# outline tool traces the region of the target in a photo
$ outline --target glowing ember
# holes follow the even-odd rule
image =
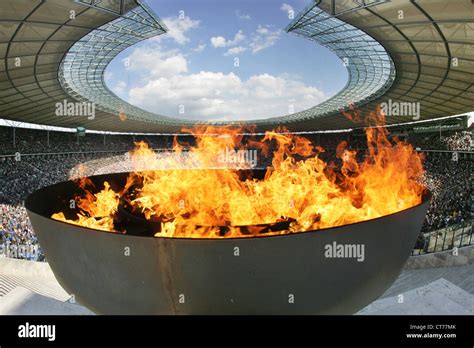
[[[81,197],[77,197],[80,212],[75,220],[67,220],[63,213],[53,214],[52,218],[83,226],[113,232],[125,232],[113,222],[122,205],[157,226],[155,236],[199,238],[241,237],[299,232],[336,226],[368,220],[397,212],[421,203],[424,187],[418,182],[423,172],[422,159],[411,146],[396,139],[389,140],[386,128],[366,128],[368,150],[364,160],[358,162],[355,151],[347,149],[346,141],[337,146],[338,164],[325,162],[319,158],[324,149],[314,145],[304,137],[268,131],[260,142],[250,139],[244,140],[241,129],[204,127],[192,130],[196,143],[183,158],[184,146],[175,141],[173,151],[176,156],[166,156],[170,168],[189,168],[156,170],[152,168],[163,168],[162,160],[144,143],[139,143],[131,155],[136,171],[129,174],[125,187],[119,192],[114,192],[106,181],[100,193],[92,194],[93,185],[86,177],[80,180],[79,185],[84,193]],[[242,175],[241,169],[251,169],[255,163],[254,150],[265,157],[269,152],[274,147],[272,166],[267,168],[264,178],[258,179]],[[369,117],[379,125],[385,120],[379,110]],[[148,170],[138,171],[145,164]]]

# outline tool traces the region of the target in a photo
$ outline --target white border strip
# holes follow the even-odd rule
[[[23,122],[4,119],[0,118],[0,126],[14,127],[18,128],[37,129],[47,131],[54,131],[76,133],[76,128],[71,128],[45,125]],[[459,114],[433,119],[407,122],[387,125],[385,127],[389,128],[399,126],[434,122],[459,117],[468,117],[468,128],[474,123],[474,112],[470,112],[468,113]],[[142,133],[120,132],[107,131],[87,130],[86,128],[86,133],[94,134],[115,135],[130,135],[169,136],[188,136],[191,134],[185,133]],[[351,132],[355,129],[374,128],[379,128],[384,126],[372,126],[370,127],[364,127],[334,130],[307,131],[291,132],[278,132],[278,134],[322,134],[343,133],[347,133]],[[265,132],[261,133],[239,133],[239,135],[264,135]],[[209,135],[220,135],[218,134],[206,134]],[[198,136],[202,134],[194,134]]]

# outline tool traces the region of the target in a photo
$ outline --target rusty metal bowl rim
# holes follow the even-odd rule
[[[30,202],[35,196],[39,195],[53,186],[59,186],[72,181],[73,180],[67,180],[55,184],[46,186],[39,189],[30,194],[25,201],[25,208],[36,214],[58,223],[64,224],[70,226],[74,226],[97,233],[107,233],[118,237],[122,236],[143,238],[162,239],[199,240],[241,240],[261,238],[287,237],[293,235],[298,235],[306,233],[319,233],[340,228],[347,226],[351,226],[381,219],[389,216],[393,216],[415,208],[423,204],[432,198],[432,194],[426,187],[425,189],[420,203],[396,212],[371,219],[335,226],[312,230],[296,232],[292,232],[279,234],[259,235],[244,237],[227,237],[215,238],[195,237],[197,238],[185,237],[148,236],[130,235],[116,231],[107,231],[70,223],[54,219],[49,216],[44,216],[29,208]],[[89,176],[88,178],[92,177],[107,176],[112,176],[116,174],[124,174],[122,173],[110,173],[101,175]]]

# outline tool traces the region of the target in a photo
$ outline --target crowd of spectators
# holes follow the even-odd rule
[[[462,159],[453,160],[451,156],[445,156],[434,154],[428,154],[425,160],[424,165],[426,172],[425,179],[425,184],[433,194],[431,201],[422,229],[423,232],[437,230],[452,225],[470,221],[474,216],[474,194],[473,185],[474,175],[473,168],[474,164],[472,160]]]
[[[17,153],[25,154],[36,153],[62,153],[85,152],[102,150],[115,151],[127,151],[134,147],[134,142],[144,140],[154,148],[168,148],[172,146],[173,136],[135,135],[136,136],[123,135],[107,135],[92,133],[86,133],[85,136],[78,136],[78,134],[73,132],[67,132],[49,131],[36,129],[16,128],[0,126],[0,136],[1,142],[0,155],[11,155]]]
[[[449,131],[441,135],[438,133],[421,133],[415,134],[413,133],[409,135],[407,140],[416,147],[426,150],[437,150],[460,151],[474,151],[474,137],[472,131]]]
[[[38,188],[69,179],[79,165],[85,163],[88,170],[84,175],[103,173],[117,165],[127,169],[121,161],[125,152],[133,148],[134,141],[144,140],[154,148],[171,148],[173,137],[145,136],[106,135],[105,142],[102,134],[88,134],[84,137],[78,137],[73,133],[50,132],[48,147],[46,132],[38,130],[17,129],[15,136],[15,147],[12,143],[12,128],[0,127],[0,255],[33,260],[44,260],[44,256],[39,246],[23,205],[25,198]],[[426,173],[425,182],[433,193],[433,198],[423,225],[423,231],[431,231],[458,223],[472,220],[474,210],[473,201],[472,171],[473,161],[471,157],[465,156],[453,160],[449,154],[429,153],[425,161]],[[348,142],[352,148],[363,148],[365,139],[362,134],[337,133],[313,135],[309,136],[313,141],[326,148],[329,154],[335,149],[338,143],[344,140]],[[467,144],[466,134],[457,133],[448,140],[441,141],[442,144]],[[42,155],[30,155],[35,153],[42,153]],[[89,152],[98,150],[102,152]]]
[[[6,256],[32,260],[44,260],[44,255],[38,244],[25,209],[23,205],[24,201],[29,194],[39,188],[68,179],[70,170],[80,164],[106,154],[78,154],[35,156],[23,155],[19,157],[0,157],[0,256]]]
[[[0,255],[10,257],[24,259],[34,261],[41,261],[45,260],[43,251],[39,245],[30,223],[25,209],[20,205],[0,204]]]

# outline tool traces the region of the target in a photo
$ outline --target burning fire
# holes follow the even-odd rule
[[[116,193],[106,181],[99,192],[88,178],[80,178],[79,185],[84,194],[76,198],[80,212],[75,220],[67,219],[62,212],[53,214],[52,218],[87,227],[108,231],[126,233],[123,229],[117,227],[116,218],[121,205],[157,225],[154,236],[201,238],[241,237],[299,232],[343,225],[372,219],[397,212],[421,203],[424,187],[419,181],[423,173],[422,158],[409,144],[390,138],[385,127],[366,128],[368,150],[363,159],[358,158],[356,151],[348,149],[346,142],[339,143],[336,152],[337,162],[326,163],[319,157],[325,150],[301,136],[268,131],[260,141],[244,138],[241,129],[228,127],[218,128],[209,126],[191,130],[196,143],[188,150],[174,138],[173,156],[166,157],[168,166],[163,170],[163,161],[157,158],[157,154],[144,143],[138,143],[136,149],[129,154],[136,171],[130,172],[125,186]],[[263,180],[243,175],[242,169],[253,169],[255,148],[262,157],[273,153],[272,165],[267,168]],[[384,118],[380,109],[369,117],[378,124],[383,124]]]

